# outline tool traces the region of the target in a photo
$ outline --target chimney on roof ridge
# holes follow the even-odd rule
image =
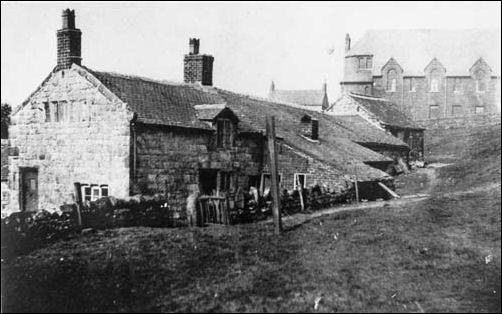
[[[325,79],[322,85],[322,89],[323,95],[326,95],[327,93],[327,84]]]
[[[200,55],[199,50],[200,40],[196,38],[189,38],[189,53],[184,56],[184,83],[200,83],[201,85],[212,86],[213,82],[212,81],[213,67],[214,57],[210,55]]]
[[[269,92],[269,96],[271,96],[271,95],[275,90],[275,84],[273,80],[272,79],[270,86]]]
[[[345,39],[345,53],[346,53],[350,50],[351,46],[351,39],[349,34],[347,32]]]
[[[75,27],[75,11],[73,10],[67,9],[62,11],[62,28],[57,31],[57,70],[69,68],[74,63],[81,65],[81,31]]]
[[[189,41],[189,55],[195,55],[199,54],[199,51],[200,39],[194,38],[190,38]]]

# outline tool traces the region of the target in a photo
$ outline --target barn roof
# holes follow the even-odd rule
[[[345,116],[328,116],[330,120],[338,126],[346,137],[358,143],[373,144],[381,144],[391,146],[398,146],[407,147],[408,145],[401,140],[376,127],[358,115],[347,115]]]
[[[467,29],[461,30],[420,29],[416,30],[370,30],[348,51],[347,56],[362,55],[373,55],[373,75],[381,75],[381,69],[392,56],[404,70],[404,75],[415,76],[423,76],[425,68],[433,58],[437,58],[445,68],[448,76],[468,76],[470,68],[479,58],[483,58],[492,69],[492,75],[500,75],[501,36],[500,29]]]
[[[397,107],[394,103],[386,99],[370,96],[354,94],[354,93],[343,94],[342,98],[343,97],[348,97],[350,100],[355,102],[366,110],[372,114],[384,124],[390,126],[401,128],[414,129],[423,129],[417,125],[400,110]]]
[[[217,94],[204,92],[201,88],[195,88],[187,84],[179,83],[169,83],[152,80],[140,77],[113,73],[96,71],[85,68],[87,70],[120,99],[128,104],[132,111],[137,114],[137,121],[145,123],[184,127],[202,129],[212,129],[207,124],[200,121],[197,115],[194,105],[213,104],[220,104],[224,102]]]
[[[155,124],[212,130],[212,126],[200,120],[207,120],[217,115],[223,110],[229,107],[239,120],[239,128],[241,132],[256,132],[265,134],[265,118],[268,113],[276,118],[276,135],[293,148],[317,160],[332,166],[342,174],[349,175],[357,174],[359,180],[374,180],[389,177],[386,173],[365,164],[364,162],[391,162],[391,159],[358,144],[346,136],[347,132],[342,127],[331,121],[332,117],[323,118],[319,113],[278,103],[265,99],[236,93],[217,88],[192,84],[177,83],[156,81],[139,77],[91,70],[86,69],[121,100],[127,103],[131,110],[137,114],[138,121],[149,124]],[[315,142],[309,141],[299,133],[301,119],[306,114],[320,120],[319,141]]]

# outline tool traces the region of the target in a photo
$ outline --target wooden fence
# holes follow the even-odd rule
[[[229,204],[229,200],[225,197],[219,196],[200,196],[197,200],[197,218],[196,225],[201,226],[208,224],[223,224],[227,225],[230,224]]]

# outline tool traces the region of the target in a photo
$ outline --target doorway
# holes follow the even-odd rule
[[[20,201],[21,211],[38,211],[38,188],[39,190],[38,181],[38,168],[20,168]]]
[[[216,192],[217,188],[217,178],[218,170],[210,169],[200,169],[199,172],[199,186],[201,194],[206,195],[211,195]]]

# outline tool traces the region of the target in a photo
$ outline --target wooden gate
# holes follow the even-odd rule
[[[202,195],[197,200],[197,220],[196,224],[199,226],[203,226],[207,224],[230,224],[229,206],[229,202],[226,197],[218,196],[208,196]]]

